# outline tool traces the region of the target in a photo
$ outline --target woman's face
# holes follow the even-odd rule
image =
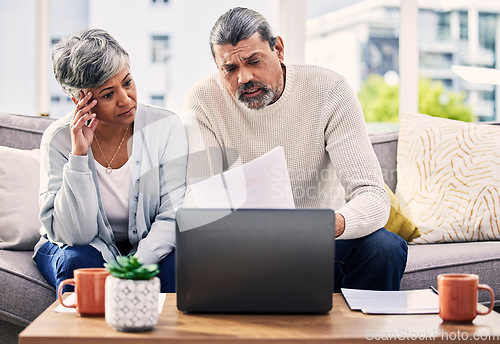
[[[96,117],[101,121],[107,124],[114,125],[128,125],[134,121],[137,108],[137,95],[135,83],[131,75],[129,67],[125,66],[118,74],[109,79],[102,85],[98,87],[89,89],[92,93],[92,100],[96,99],[97,103],[91,110],[96,113]]]

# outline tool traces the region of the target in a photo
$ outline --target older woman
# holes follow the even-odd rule
[[[41,144],[40,217],[42,223],[41,238],[35,249],[34,259],[41,272],[52,286],[57,287],[62,280],[73,277],[73,269],[88,267],[102,267],[104,263],[114,260],[118,255],[136,255],[144,264],[159,263],[162,292],[175,291],[174,255],[175,241],[175,211],[182,203],[184,196],[187,153],[187,141],[183,127],[177,115],[166,110],[137,103],[136,86],[130,70],[129,56],[116,40],[103,30],[93,29],[80,32],[56,45],[53,54],[54,73],[57,80],[76,105],[75,110],[53,123],[44,133]]]

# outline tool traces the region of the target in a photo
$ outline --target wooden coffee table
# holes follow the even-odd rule
[[[20,344],[72,344],[173,343],[299,343],[368,343],[388,341],[386,337],[392,337],[391,344],[402,340],[435,343],[472,343],[474,338],[481,342],[500,342],[500,314],[493,312],[486,316],[478,316],[472,324],[443,324],[438,314],[422,315],[367,315],[357,311],[351,311],[341,294],[333,294],[333,310],[327,315],[216,315],[184,314],[176,309],[176,294],[167,294],[165,304],[157,325],[153,331],[141,333],[126,333],[118,332],[109,327],[103,318],[82,318],[73,313],[57,313],[53,310],[60,302],[55,302],[19,335]]]

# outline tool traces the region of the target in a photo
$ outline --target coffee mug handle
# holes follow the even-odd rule
[[[62,290],[65,285],[69,284],[74,286],[75,284],[75,279],[73,278],[71,279],[67,279],[63,281],[59,284],[58,291],[58,298],[63,306],[67,308],[76,308],[76,304],[68,305],[67,305],[63,302],[62,295]]]
[[[491,298],[491,300],[490,305],[488,310],[484,312],[479,312],[481,311],[477,310],[477,314],[480,315],[484,315],[488,314],[493,310],[495,301],[494,293],[492,289],[487,285],[483,284],[479,284],[478,286],[478,290],[485,290],[489,291]]]

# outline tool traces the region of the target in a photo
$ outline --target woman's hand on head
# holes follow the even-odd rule
[[[93,139],[95,130],[99,122],[95,113],[91,113],[90,111],[97,103],[97,99],[89,102],[92,96],[92,92],[88,92],[85,96],[84,91],[80,91],[80,99],[77,103],[74,98],[73,100],[76,104],[75,110],[70,123],[70,127],[72,147],[72,155],[86,155]]]

